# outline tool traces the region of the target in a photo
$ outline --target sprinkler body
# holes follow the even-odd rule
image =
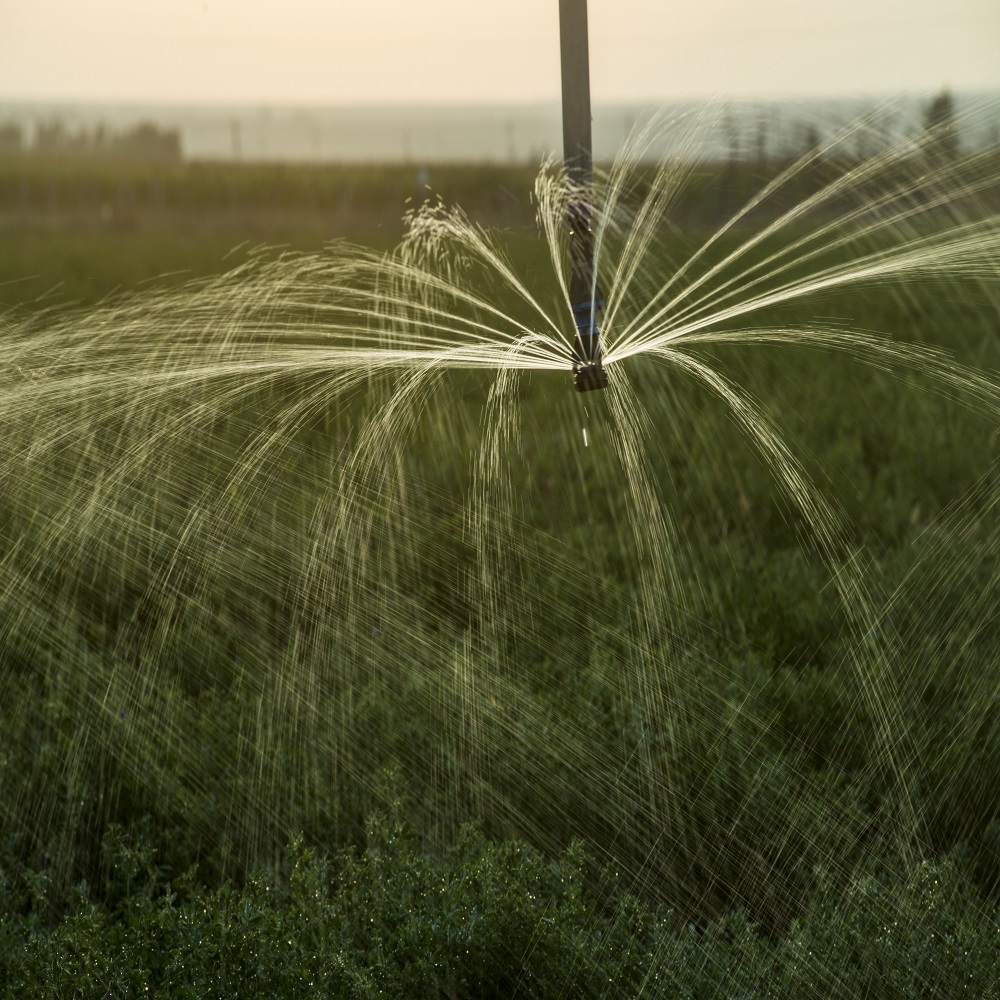
[[[570,252],[571,262],[570,301],[576,330],[573,351],[573,372],[575,389],[581,392],[608,387],[608,376],[603,366],[598,319],[604,304],[603,295],[596,282],[593,267],[593,235],[590,222],[590,205],[586,200],[571,202],[569,209]]]
[[[599,316],[604,304],[603,295],[596,281],[592,212],[589,193],[592,185],[592,155],[587,0],[559,0],[562,80],[562,106],[564,159],[568,183],[571,189],[567,217],[571,266],[569,295],[575,328],[572,361],[575,389],[582,392],[607,387],[608,378],[602,362]]]

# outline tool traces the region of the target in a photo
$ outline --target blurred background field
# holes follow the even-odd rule
[[[382,249],[392,248],[402,236],[405,210],[436,195],[467,206],[483,223],[533,228],[534,212],[529,200],[534,168],[442,166],[432,171],[400,166],[315,166],[295,164],[155,163],[128,161],[67,161],[61,158],[9,157],[0,160],[0,236],[3,258],[3,303],[20,305],[53,290],[59,300],[92,303],[117,288],[134,288],[138,283],[177,271],[188,277],[219,273],[231,265],[230,253],[264,244],[316,250],[331,239],[346,239]]]

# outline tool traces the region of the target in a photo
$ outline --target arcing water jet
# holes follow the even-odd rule
[[[573,349],[574,387],[581,392],[604,388],[608,385],[608,377],[603,365],[598,320],[604,301],[596,276],[593,233],[591,226],[592,213],[589,194],[592,181],[592,154],[587,13],[587,0],[560,0],[560,21],[564,163],[571,192],[567,219],[570,241],[571,274],[569,291],[571,308],[576,332]]]

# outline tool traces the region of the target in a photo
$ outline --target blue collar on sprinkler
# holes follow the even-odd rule
[[[600,331],[596,322],[596,314],[604,306],[603,298],[593,302],[589,301],[576,304],[572,307],[577,333],[574,348],[574,361],[573,365],[574,387],[578,392],[583,392],[606,388],[608,384],[608,376],[603,366],[600,342]]]

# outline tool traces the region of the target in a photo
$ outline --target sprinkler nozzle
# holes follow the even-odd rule
[[[606,388],[608,384],[608,376],[603,366],[600,339],[600,331],[597,324],[597,314],[604,304],[603,299],[578,303],[573,308],[574,319],[577,330],[574,346],[573,364],[574,386],[578,392],[582,392]]]
[[[583,392],[606,388],[609,384],[607,373],[602,364],[597,363],[581,367],[574,366],[574,388],[579,392]]]

